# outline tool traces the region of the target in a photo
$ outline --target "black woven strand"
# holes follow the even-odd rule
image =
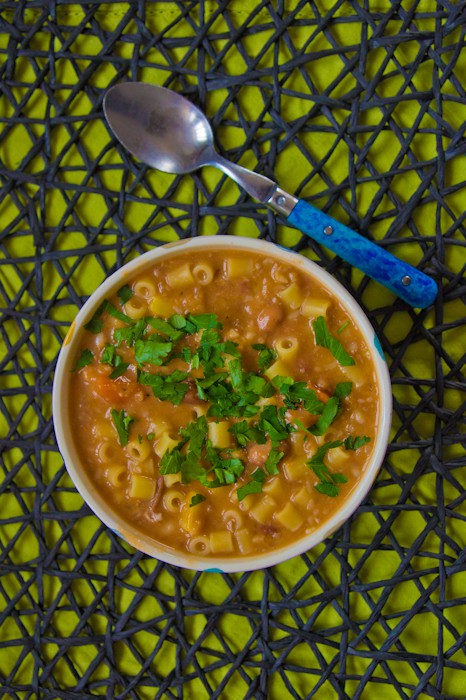
[[[464,445],[464,358],[466,125],[466,11],[464,2],[303,0],[130,2],[13,0],[0,3],[0,334],[0,457],[0,698],[14,699],[264,699],[464,698],[466,685],[466,465]],[[51,411],[51,390],[57,354],[71,319],[100,281],[131,258],[167,241],[206,233],[255,235],[306,253],[341,281],[367,311],[389,363],[394,393],[393,439],[373,490],[354,516],[322,545],[288,563],[260,572],[229,575],[188,572],[153,560],[132,549],[97,520],[75,492],[56,448]],[[208,113],[221,155],[259,171],[434,276],[440,287],[433,310],[413,310],[381,292],[377,286],[254,201],[222,175],[204,172],[178,177],[161,176],[135,160],[113,139],[103,119],[102,102],[106,87],[124,80],[152,81],[181,92]]]

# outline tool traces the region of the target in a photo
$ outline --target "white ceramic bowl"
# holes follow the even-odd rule
[[[274,244],[255,239],[217,235],[202,237],[164,245],[153,250],[128,263],[108,278],[92,295],[79,312],[66,337],[56,367],[53,389],[53,410],[55,430],[59,448],[70,476],[83,498],[94,512],[104,523],[135,548],[165,562],[187,568],[202,571],[230,572],[254,570],[277,564],[305,552],[324,540],[350,517],[367,495],[383,461],[389,438],[392,408],[392,395],[388,369],[378,340],[368,319],[354,299],[341,284],[317,265],[300,255],[280,248]],[[129,278],[160,260],[190,250],[211,250],[220,248],[239,249],[276,257],[301,267],[337,296],[361,331],[371,352],[376,370],[380,401],[380,421],[371,458],[357,486],[334,515],[309,535],[289,545],[264,554],[228,557],[214,556],[205,557],[170,550],[121,519],[116,511],[99,495],[81,463],[72,438],[72,429],[69,411],[69,378],[80,337],[80,330],[106,297],[112,296]]]

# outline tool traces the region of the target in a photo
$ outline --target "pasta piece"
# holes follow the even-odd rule
[[[276,501],[268,496],[262,496],[258,502],[250,509],[250,515],[258,522],[262,524],[266,524],[270,522],[272,518],[273,513],[276,507]]]
[[[210,545],[210,540],[208,536],[203,535],[199,535],[191,538],[187,543],[187,548],[191,553],[201,555],[206,555],[211,552]]]
[[[297,355],[299,347],[299,344],[297,339],[293,337],[287,338],[280,338],[276,340],[275,344],[275,348],[278,354],[280,359],[287,361],[294,359]]]
[[[167,317],[171,316],[174,312],[173,306],[171,302],[167,300],[163,297],[159,295],[154,295],[149,302],[148,307],[151,313],[155,316]]]
[[[164,455],[167,450],[171,450],[178,445],[178,440],[167,432],[163,432],[157,441],[153,449],[156,454],[160,459]]]
[[[313,297],[306,297],[302,303],[300,308],[301,314],[308,318],[317,318],[320,316],[326,317],[327,311],[330,304],[330,300],[320,299],[316,299]]]
[[[288,502],[282,510],[275,514],[275,519],[284,527],[292,531],[295,531],[301,527],[304,521],[302,514],[300,512],[292,503]]]
[[[279,476],[275,476],[272,478],[267,480],[263,486],[263,491],[273,498],[277,498],[280,499],[283,493],[283,485],[282,480]]]
[[[291,496],[291,500],[298,506],[302,509],[307,509],[311,507],[314,501],[314,497],[310,494],[306,485],[297,490],[293,492]]]
[[[223,518],[227,528],[233,532],[237,532],[241,528],[243,521],[243,517],[238,511],[234,510],[230,510],[223,513]]]
[[[341,467],[347,463],[350,458],[348,452],[340,447],[337,447],[329,450],[326,457],[326,461],[329,467],[336,468]]]
[[[243,511],[249,511],[253,506],[257,499],[254,495],[248,495],[242,499],[239,503],[239,509]],[[238,502],[237,497],[235,494],[235,502]]]
[[[288,460],[284,462],[283,467],[283,471],[287,480],[293,482],[303,478],[309,471],[309,469],[306,465],[304,459],[298,459],[294,460]]]
[[[302,303],[303,299],[303,295],[296,282],[292,282],[288,287],[278,293],[278,295],[282,300],[290,309],[294,310],[300,307]]]
[[[167,488],[181,482],[181,476],[178,472],[174,474],[169,474],[163,475],[163,478],[164,484]]]
[[[220,421],[217,423],[211,421],[208,425],[208,438],[214,447],[222,449],[227,448],[231,445],[231,441],[232,435],[228,431],[231,425],[229,421]]]
[[[194,280],[191,269],[189,263],[185,263],[172,270],[169,270],[166,274],[166,280],[171,288],[176,289],[188,286],[193,284]]]
[[[132,498],[149,500],[155,495],[155,480],[138,474],[133,474],[130,479],[129,496]]]
[[[214,269],[210,264],[206,263],[199,263],[193,267],[192,274],[196,282],[203,285],[208,285],[213,281],[214,277]]]
[[[264,374],[268,379],[272,379],[276,376],[287,376],[288,372],[286,365],[283,362],[281,358],[280,358],[272,364],[264,373]]]
[[[104,475],[107,480],[113,487],[118,489],[122,487],[126,479],[127,473],[125,465],[121,464],[115,464],[107,467],[104,472]]]
[[[168,511],[172,513],[177,513],[180,511],[182,503],[184,502],[184,494],[180,491],[176,489],[169,489],[163,496],[162,500],[164,508]]]
[[[137,280],[134,285],[134,294],[148,300],[154,297],[156,293],[156,287],[153,281],[147,278],[143,278]]]
[[[134,463],[131,466],[131,472],[135,474],[140,474],[144,475],[148,477],[155,478],[154,462],[152,458],[149,458],[143,461]]]
[[[194,421],[201,416],[207,415],[208,405],[207,403],[205,406],[200,405],[196,405],[192,407],[192,417],[193,421]]]
[[[103,419],[96,422],[92,427],[92,435],[97,441],[102,440],[105,438],[114,438],[114,427],[110,421]]]
[[[147,312],[147,306],[146,302],[137,296],[133,296],[125,302],[124,306],[124,310],[127,316],[134,320],[137,320],[145,316]]]
[[[342,372],[348,380],[352,382],[354,387],[360,388],[362,386],[368,381],[368,377],[365,374],[363,368],[357,365],[341,367]]]
[[[143,439],[140,443],[138,440],[130,440],[127,445],[125,449],[127,455],[129,459],[138,462],[142,462],[147,459],[150,455],[152,450],[152,446],[147,439]]]
[[[234,546],[232,533],[227,530],[222,531],[215,531],[211,533],[209,538],[210,542],[210,550],[213,554],[220,553],[228,553],[234,551]]]
[[[196,506],[191,507],[190,503],[196,492],[192,491],[187,493],[187,497],[181,508],[180,523],[181,528],[189,535],[198,535],[203,525],[204,515],[204,510]]]
[[[110,462],[114,460],[118,455],[119,450],[117,446],[112,442],[108,440],[105,440],[98,444],[97,449],[97,455],[100,461],[105,464]]]
[[[253,548],[253,544],[251,540],[251,536],[249,531],[244,528],[235,533],[235,537],[238,545],[238,547],[241,553],[246,554],[251,552]]]
[[[233,279],[244,276],[249,276],[253,273],[254,267],[254,263],[252,259],[248,257],[241,258],[231,257],[226,258],[225,269],[226,275],[229,279]]]

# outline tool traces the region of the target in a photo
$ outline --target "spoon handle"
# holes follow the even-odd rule
[[[293,226],[331,250],[339,256],[393,292],[413,307],[424,308],[432,304],[437,296],[438,288],[434,280],[412,266],[401,260],[376,244],[325,214],[303,200],[299,199],[286,220]]]

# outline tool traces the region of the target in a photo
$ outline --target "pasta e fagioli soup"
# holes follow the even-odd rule
[[[305,259],[261,241],[233,241],[219,236],[154,251],[127,265],[103,285],[80,313],[63,346],[54,387],[54,413],[58,440],[68,468],[82,494],[100,517],[136,547],[167,561],[194,568],[249,569],[267,565],[307,549],[337,527],[363,499],[382,460],[387,441],[390,411],[390,388],[385,364],[375,346],[373,331],[355,301],[324,272]]]

